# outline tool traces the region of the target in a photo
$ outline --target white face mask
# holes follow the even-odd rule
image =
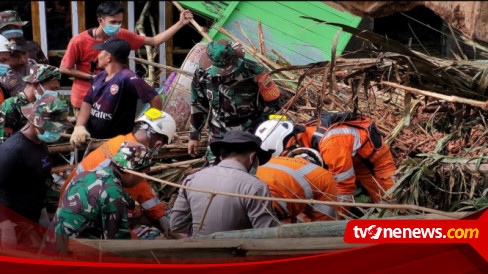
[[[43,84],[39,84],[39,87],[40,85],[42,92],[43,90],[43,94],[48,94],[57,98],[58,96],[58,92],[50,90],[46,90],[42,85]],[[35,96],[36,100],[40,99],[41,97],[40,93],[39,95],[36,89]]]

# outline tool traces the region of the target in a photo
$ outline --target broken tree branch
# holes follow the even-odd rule
[[[402,89],[406,91],[425,96],[427,96],[455,103],[461,103],[473,106],[482,108],[484,110],[488,110],[488,100],[485,102],[478,101],[464,98],[452,95],[452,96],[445,95],[433,92],[418,89],[405,86],[390,82],[384,81],[381,82],[381,84],[387,85],[395,88]]]

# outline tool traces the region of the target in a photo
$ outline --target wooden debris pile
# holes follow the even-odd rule
[[[461,59],[451,60],[431,57],[409,49],[401,44],[374,33],[339,24],[330,23],[365,40],[370,44],[361,50],[372,58],[348,59],[346,55],[335,57],[334,44],[331,61],[319,62],[302,66],[294,66],[277,53],[278,60],[271,60],[250,41],[244,47],[255,59],[273,69],[272,75],[282,89],[285,105],[281,112],[297,123],[305,122],[323,110],[347,110],[365,114],[373,118],[390,146],[399,170],[396,175],[397,183],[391,191],[399,203],[415,204],[445,210],[475,210],[487,204],[488,172],[488,129],[486,121],[488,106],[488,61],[473,61]],[[233,40],[243,45],[243,41],[221,28],[219,30]],[[325,24],[318,19],[308,18]]]

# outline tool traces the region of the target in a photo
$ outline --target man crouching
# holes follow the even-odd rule
[[[131,239],[128,224],[128,210],[134,206],[134,202],[124,188],[134,186],[142,180],[139,176],[124,172],[123,169],[127,169],[142,172],[148,172],[153,152],[150,149],[139,143],[131,141],[125,141],[121,146],[117,154],[110,159],[111,163],[107,168],[82,172],[69,183],[63,195],[61,203],[50,225],[47,240],[47,245],[57,242],[58,251],[63,251],[66,246],[66,237],[73,238],[98,239]],[[64,245],[59,242],[62,238]]]

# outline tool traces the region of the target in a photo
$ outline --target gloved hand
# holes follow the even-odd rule
[[[90,134],[86,129],[84,126],[75,126],[74,129],[73,133],[71,135],[70,142],[71,146],[78,146],[78,147],[85,143],[87,138],[90,138]]]

